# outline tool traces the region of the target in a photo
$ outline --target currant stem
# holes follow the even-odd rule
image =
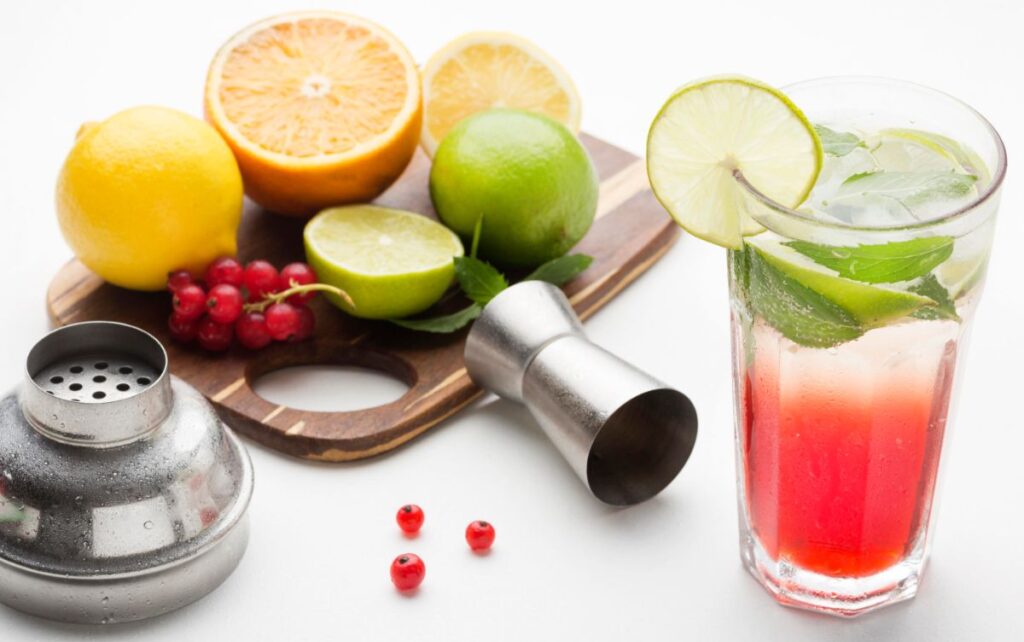
[[[331,293],[342,298],[349,306],[356,307],[350,296],[344,291],[334,286],[322,283],[314,283],[302,285],[298,285],[292,280],[293,286],[280,292],[265,295],[261,301],[246,303],[243,307],[244,312],[262,312],[272,304],[279,303],[294,295],[317,291]]]

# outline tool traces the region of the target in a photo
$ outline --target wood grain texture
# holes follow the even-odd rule
[[[453,415],[482,393],[468,378],[462,356],[466,330],[444,336],[410,331],[385,322],[361,320],[344,315],[319,298],[312,304],[319,323],[315,339],[297,344],[276,344],[256,353],[236,347],[222,355],[210,355],[193,346],[183,347],[172,342],[165,327],[171,304],[167,293],[138,293],[107,285],[74,259],[53,278],[47,297],[51,320],[57,325],[102,318],[134,324],[154,334],[167,348],[173,373],[192,384],[211,400],[229,425],[250,438],[289,455],[325,461],[345,461],[373,456],[401,445]],[[574,251],[594,256],[592,267],[564,288],[579,315],[586,319],[644,271],[668,249],[677,235],[677,229],[651,194],[641,159],[588,135],[581,136],[594,161],[601,181],[597,221]],[[315,412],[290,408],[266,401],[255,393],[250,384],[264,374],[282,368],[311,364],[344,364],[379,370],[398,378],[410,387],[406,394],[389,404],[352,412]],[[273,215],[248,204],[239,235],[240,259],[266,258],[278,266],[303,258],[301,234],[304,221]],[[415,211],[436,218],[428,194],[429,160],[419,152],[398,182],[377,200],[378,204]],[[439,312],[456,310],[466,302],[453,294],[438,305]]]

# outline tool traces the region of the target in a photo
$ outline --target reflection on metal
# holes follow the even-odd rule
[[[607,503],[621,506],[640,503],[658,494],[677,476],[691,454],[697,434],[697,416],[692,402],[684,395],[589,341],[565,295],[557,287],[538,281],[525,281],[509,288],[490,301],[468,335],[465,352],[466,368],[474,382],[508,399],[524,404],[594,496]]]
[[[233,571],[245,549],[248,531],[246,511],[252,490],[252,468],[245,450],[199,393],[168,373],[166,352],[153,337],[134,327],[108,322],[93,322],[66,326],[44,337],[28,354],[26,380],[18,391],[0,400],[0,601],[33,614],[71,622],[104,623],[148,618],[185,605],[213,590]]]

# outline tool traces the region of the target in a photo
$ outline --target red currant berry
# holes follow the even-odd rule
[[[214,321],[224,324],[230,324],[239,318],[243,309],[242,295],[236,286],[222,283],[211,288],[206,301],[207,313]]]
[[[168,274],[167,287],[171,292],[175,292],[182,287],[193,283],[191,275],[187,270],[178,270]]]
[[[316,318],[314,313],[311,309],[304,305],[294,306],[298,315],[299,319],[296,333],[293,335],[292,340],[297,341],[301,341],[310,338],[314,334],[316,323]]]
[[[246,348],[256,350],[260,349],[271,343],[273,339],[268,330],[265,317],[262,313],[256,312],[250,312],[242,315],[236,322],[235,331],[240,343]]]
[[[242,265],[235,259],[231,257],[223,257],[216,260],[208,266],[205,276],[205,280],[208,287],[212,288],[217,285],[224,284],[231,285],[239,289],[243,284],[245,271]]]
[[[244,284],[249,293],[250,300],[255,301],[262,299],[265,295],[276,292],[279,284],[279,276],[275,267],[265,260],[256,260],[251,262],[246,266],[244,276]]]
[[[406,553],[395,558],[391,565],[390,572],[392,581],[396,588],[401,591],[410,591],[418,587],[422,582],[425,576],[425,566],[422,560],[416,554]]]
[[[267,327],[271,336],[278,341],[285,341],[296,335],[299,330],[300,317],[297,308],[288,303],[276,303],[268,307],[264,313],[266,320]]]
[[[219,323],[207,316],[199,321],[198,328],[198,339],[200,346],[209,351],[222,351],[226,350],[230,347],[233,336],[233,325]]]
[[[478,520],[469,524],[465,533],[466,540],[472,550],[477,551],[483,551],[489,549],[493,544],[495,537],[495,528],[489,523],[482,520]]]
[[[278,291],[282,291],[298,285],[298,286],[311,284],[317,282],[317,275],[309,265],[299,262],[288,264],[280,272]],[[315,291],[311,292],[304,292],[290,296],[287,301],[294,305],[305,304],[315,296]]]
[[[408,504],[401,507],[398,511],[396,516],[396,520],[401,530],[408,534],[414,534],[418,532],[424,523],[424,513],[419,506],[412,504]]]
[[[193,341],[196,337],[199,323],[198,319],[184,319],[176,314],[172,314],[168,320],[168,329],[173,339],[179,342],[187,344]]]
[[[172,303],[174,314],[183,320],[195,320],[202,316],[206,310],[206,293],[201,287],[195,284],[189,284],[181,287],[174,292]]]

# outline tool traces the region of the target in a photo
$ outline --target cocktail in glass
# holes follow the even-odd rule
[[[742,248],[729,251],[735,390],[736,438],[742,557],[747,568],[781,603],[850,616],[914,596],[925,564],[941,460],[945,451],[967,335],[984,280],[1006,157],[998,134],[979,113],[950,96],[917,85],[877,79],[839,78],[799,83],[783,90],[815,125],[824,147],[824,165],[809,199],[795,211],[775,203],[742,179],[746,211],[765,231],[745,237]]]

